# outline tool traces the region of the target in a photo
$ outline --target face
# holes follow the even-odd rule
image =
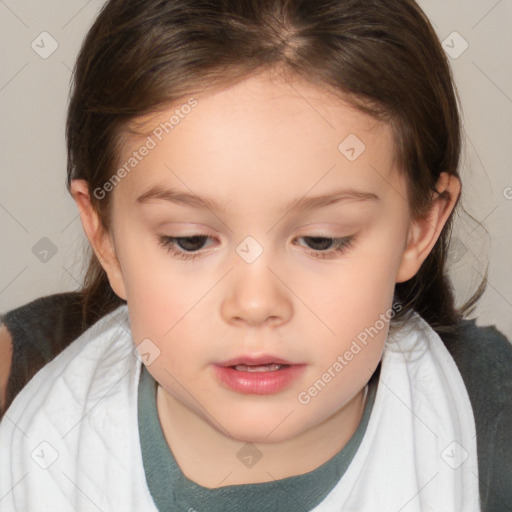
[[[175,415],[193,416],[235,439],[256,442],[281,442],[343,414],[347,407],[362,391],[381,358],[389,323],[381,319],[389,313],[404,254],[410,221],[405,180],[393,166],[393,141],[390,129],[321,90],[298,81],[291,84],[260,75],[218,92],[195,96],[190,109],[176,106],[146,122],[146,136],[126,141],[120,167],[136,154],[137,162],[112,190],[112,236],[121,276],[113,287],[127,300],[134,343],[145,342],[151,355],[148,370],[164,390]],[[233,359],[263,356],[284,360],[292,366],[254,378],[255,372],[217,368]],[[162,129],[177,109],[180,114],[172,128]],[[177,194],[189,194],[203,199],[190,204]],[[317,196],[333,196],[329,201],[311,201]],[[157,187],[168,192],[147,195]],[[221,376],[236,383],[232,388]]]

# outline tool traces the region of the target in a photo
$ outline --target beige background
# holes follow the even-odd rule
[[[65,188],[66,163],[64,129],[70,73],[82,39],[105,0],[0,0],[0,104],[1,108],[0,207],[1,250],[0,255],[0,313],[44,295],[78,289],[85,268],[81,256],[86,242],[75,205]],[[461,99],[466,134],[462,173],[464,187],[462,201],[467,211],[484,226],[485,230],[469,217],[461,213],[456,220],[455,243],[451,252],[451,270],[458,303],[462,303],[479,282],[487,259],[490,265],[488,288],[473,316],[479,325],[493,324],[512,340],[512,120],[512,0],[421,0],[420,4],[431,20],[450,58]],[[45,60],[30,46],[39,44],[39,53],[51,50],[52,37],[59,47]]]

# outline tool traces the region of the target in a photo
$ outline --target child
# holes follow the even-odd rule
[[[453,213],[460,197],[460,124],[455,91],[446,57],[426,17],[412,0],[293,1],[109,0],[89,32],[77,60],[67,123],[68,185],[94,253],[89,267],[86,303],[90,311],[99,304],[107,313],[33,377],[12,403],[0,425],[0,495],[2,511],[154,510],[480,511],[475,417],[464,381],[438,333],[451,331],[465,309],[457,310],[444,266]]]

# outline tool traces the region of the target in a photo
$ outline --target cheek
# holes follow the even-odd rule
[[[120,228],[120,253],[123,257],[121,263],[131,318],[137,337],[150,337],[160,338],[171,329],[200,299],[205,293],[205,280],[190,279],[190,273],[182,271],[188,267],[175,261],[153,236],[146,232],[137,232],[136,228],[128,234],[126,229]]]
[[[322,336],[317,335],[318,343],[322,345],[322,350],[317,351],[315,373],[310,376],[309,385],[322,390],[323,399],[317,401],[317,406],[327,414],[331,410],[344,405],[356,395],[368,381],[381,359],[389,328],[390,321],[394,314],[392,309],[393,289],[393,282],[386,273],[375,272],[359,277],[348,276],[345,281],[346,286],[339,288],[330,304],[325,304],[323,320],[331,329],[319,324],[318,333],[323,332]]]
[[[398,260],[396,252],[389,244],[374,241],[365,243],[369,248],[363,247],[348,257],[337,267],[333,267],[323,275],[316,275],[312,283],[302,283],[303,296],[308,302],[310,306],[331,329],[335,335],[354,336],[362,329],[373,324],[379,316],[390,308],[392,304]]]
[[[304,289],[304,300],[322,321],[315,321],[317,336],[323,347],[320,357],[324,368],[330,368],[337,360],[338,356],[342,356],[342,371],[336,372],[336,384],[332,387],[340,390],[354,388],[354,382],[364,383],[375,369],[381,357],[389,326],[390,320],[395,314],[391,308],[393,304],[394,280],[397,264],[396,250],[387,243],[378,244],[375,240],[372,245],[375,250],[360,250],[353,259],[348,259],[339,268],[339,272],[331,272],[312,287]]]

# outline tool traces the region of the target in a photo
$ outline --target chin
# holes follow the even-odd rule
[[[255,424],[231,426],[230,430],[231,438],[236,441],[243,443],[253,443],[258,445],[279,443],[284,442],[294,437],[299,432],[292,432],[287,429],[283,430],[278,433],[276,428],[276,424],[254,425]]]
[[[224,420],[221,425],[229,432],[229,437],[234,440],[245,443],[266,444],[282,443],[292,439],[307,430],[310,426],[305,417],[301,422],[297,415],[297,411],[293,412],[288,411],[284,414],[282,410],[277,414],[271,414],[267,412],[256,415],[252,414],[245,416],[241,412],[235,417],[224,416]],[[220,432],[227,435],[225,431],[221,430]]]

